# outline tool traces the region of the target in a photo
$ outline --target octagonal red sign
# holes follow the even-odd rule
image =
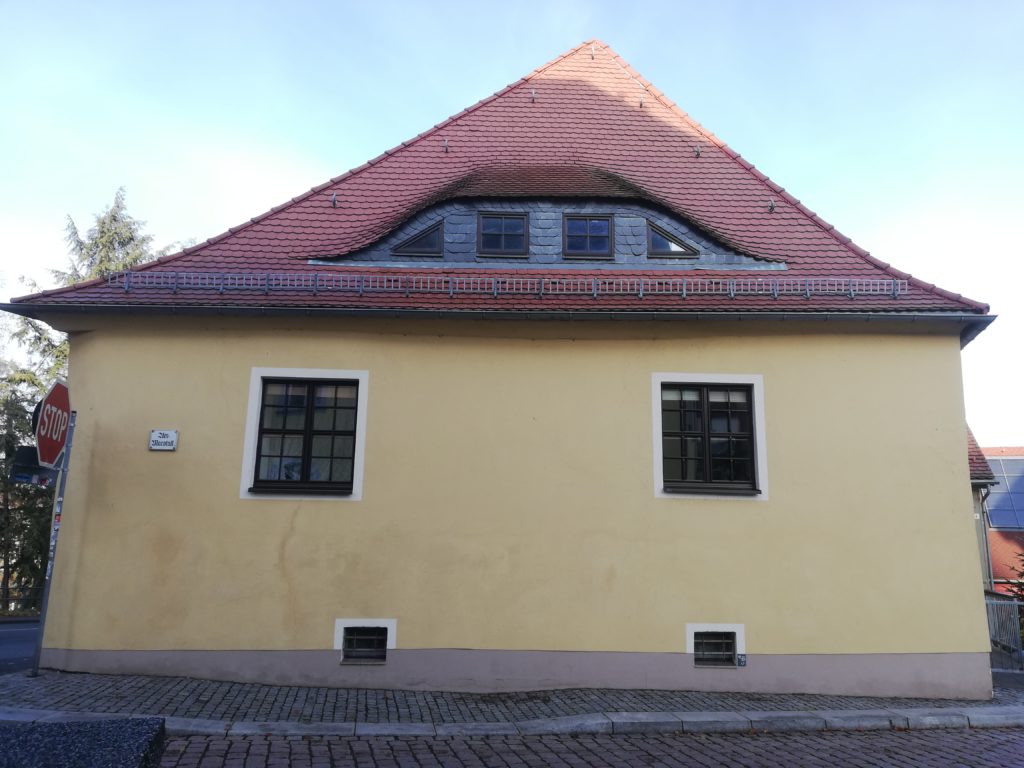
[[[36,427],[36,439],[39,464],[52,469],[56,466],[66,442],[71,413],[68,387],[64,382],[56,381],[41,402],[38,421]]]

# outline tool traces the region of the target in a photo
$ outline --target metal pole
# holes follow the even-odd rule
[[[29,676],[34,677],[38,676],[51,584],[53,566],[57,549],[58,536],[61,525],[62,507],[73,439],[77,416],[77,411],[71,411],[67,434],[59,476],[57,489],[54,500],[51,524],[51,531],[40,616],[39,629],[33,656],[33,663]]]

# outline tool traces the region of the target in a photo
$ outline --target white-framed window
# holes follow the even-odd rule
[[[763,500],[768,499],[768,475],[763,376],[757,374],[659,373],[652,374],[652,424],[655,496],[659,498],[743,498]]]
[[[362,496],[367,404],[368,370],[277,368],[260,368],[251,369],[240,491],[240,498],[361,500]]]

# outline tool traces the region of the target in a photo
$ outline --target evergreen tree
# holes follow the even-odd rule
[[[145,223],[130,216],[126,210],[124,188],[118,188],[113,204],[94,218],[93,226],[82,236],[79,228],[71,217],[67,217],[65,238],[70,253],[67,270],[50,270],[57,287],[65,287],[86,280],[105,277],[126,270],[165,254],[172,246],[154,252],[152,248],[152,236],[144,233],[143,228]],[[58,378],[65,378],[67,374],[68,344],[65,334],[56,334],[41,322],[28,318],[19,318],[13,337],[29,352],[30,383],[41,391]],[[29,281],[27,286],[34,291],[41,290],[41,286]]]
[[[16,448],[33,442],[31,415],[34,403],[38,396],[32,382],[25,373],[0,360],[0,613],[14,610],[39,609],[49,537],[49,527],[53,489],[13,483],[10,479]]]

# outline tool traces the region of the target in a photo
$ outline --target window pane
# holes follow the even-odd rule
[[[700,401],[700,391],[695,389],[687,389],[683,391],[682,396],[683,400],[690,401]]]
[[[663,410],[662,415],[662,426],[663,432],[677,432],[681,431],[681,416],[680,412]]]
[[[269,458],[265,457],[261,459],[257,480],[279,480],[280,460],[276,458]]]
[[[733,480],[737,482],[750,482],[752,478],[750,471],[751,467],[749,461],[734,461],[732,466],[733,472]]]
[[[284,427],[286,409],[269,406],[264,409],[264,423],[263,425],[265,429],[279,429]]]
[[[719,390],[708,390],[708,398],[710,402],[718,402],[722,403],[727,402],[729,397],[727,391]]]
[[[589,234],[593,236],[594,235],[609,236],[609,221],[605,219],[591,219],[589,222]]]
[[[333,385],[318,385],[315,389],[315,406],[320,407],[324,407],[333,406],[335,401],[336,389]]]
[[[305,418],[305,411],[300,409],[293,409],[289,408],[287,414],[285,424],[285,429],[296,430],[304,428]]]
[[[699,482],[704,480],[703,473],[703,461],[699,459],[687,459],[685,462],[685,480]]]
[[[353,468],[353,461],[349,459],[337,459],[332,462],[331,480],[335,482],[349,482],[352,480]]]
[[[335,424],[335,430],[340,431],[354,431],[355,427],[355,411],[352,409],[338,409],[336,413]]]
[[[334,457],[350,458],[354,456],[354,437],[334,437]]]
[[[265,456],[277,456],[281,455],[281,437],[277,436],[264,436],[262,441],[261,450],[261,454]]]
[[[702,431],[702,415],[700,411],[684,411],[684,423],[683,430],[689,432],[698,432]]]
[[[280,479],[294,481],[301,480],[301,460],[297,459],[290,459],[286,458],[281,460],[281,474]]]
[[[264,405],[284,405],[286,398],[286,384],[270,383],[265,385]]]
[[[357,394],[358,388],[355,386],[338,386],[336,389],[336,405],[346,407],[356,407]]]
[[[682,455],[682,440],[679,438],[663,438],[663,456],[666,458],[680,458]]]
[[[604,236],[596,236],[590,238],[589,251],[597,253],[604,253],[609,252],[609,238]]]
[[[667,251],[671,250],[671,244],[669,240],[657,232],[652,230],[651,237],[651,242],[652,250],[657,251]]]
[[[566,221],[567,234],[572,235],[587,235],[587,219],[571,218]]]
[[[520,235],[524,234],[524,230],[525,220],[519,217],[509,217],[504,219],[504,224],[503,231],[507,234],[516,234]]]
[[[710,431],[713,433],[727,433],[729,419],[727,414],[719,412],[712,412],[710,420]]]
[[[725,457],[729,457],[730,451],[729,438],[710,438],[710,448],[711,456],[720,458]]]
[[[727,459],[713,459],[711,464],[712,470],[712,481],[729,481],[732,479],[731,472],[731,462]]]
[[[312,444],[311,456],[316,457],[327,457],[331,456],[333,440],[330,436],[322,436],[318,435],[313,437]]]
[[[288,406],[294,408],[305,408],[307,393],[307,388],[304,386],[288,385],[287,402]]]
[[[567,250],[571,252],[585,252],[587,249],[587,238],[584,236],[576,236],[570,235],[567,240]]]
[[[682,395],[681,390],[674,388],[662,388],[662,401],[677,401],[681,399]]]
[[[483,233],[501,233],[503,229],[502,218],[495,216],[482,216],[481,229]]]
[[[732,454],[734,458],[746,459],[750,457],[750,442],[746,439],[739,438],[732,440]]]
[[[283,447],[282,454],[286,456],[301,456],[303,452],[303,441],[301,437],[291,436],[286,436],[283,440]]]
[[[675,481],[679,482],[683,480],[683,462],[679,460],[664,459],[663,464],[663,479],[667,482]]]
[[[334,409],[330,408],[316,408],[314,414],[313,429],[318,430],[329,430],[333,429],[333,425]]]
[[[506,235],[504,246],[505,250],[516,251],[522,251],[524,248],[524,235]]]
[[[499,234],[483,234],[481,237],[481,247],[485,250],[501,250],[502,236]]]
[[[686,458],[703,458],[703,440],[700,438],[685,438],[684,442],[685,454]]]
[[[729,401],[732,403],[747,403],[747,392],[743,390],[731,390],[729,393]]]
[[[331,468],[331,462],[329,458],[313,458],[310,463],[310,481],[325,481],[329,479]]]

